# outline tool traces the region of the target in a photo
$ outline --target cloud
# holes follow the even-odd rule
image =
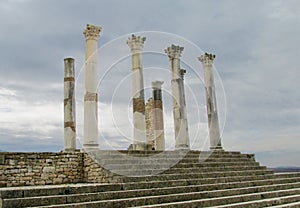
[[[44,149],[57,151],[62,149],[63,136],[62,132],[63,58],[71,56],[76,59],[76,75],[84,64],[85,41],[82,33],[86,23],[100,24],[103,28],[99,41],[99,47],[121,35],[146,30],[155,30],[178,34],[195,43],[204,51],[216,53],[215,66],[221,77],[226,94],[223,95],[221,83],[217,82],[217,96],[221,122],[225,121],[225,112],[223,108],[227,101],[227,111],[226,124],[222,138],[225,148],[238,150],[258,152],[265,164],[280,165],[285,162],[292,165],[300,165],[293,160],[297,151],[300,119],[299,106],[300,99],[298,78],[300,74],[298,65],[300,26],[299,1],[238,1],[215,2],[211,1],[131,1],[127,2],[113,1],[21,1],[5,0],[0,2],[0,19],[2,30],[0,37],[0,88],[0,118],[1,124],[0,149],[15,150],[30,150],[30,144],[35,150]],[[107,137],[114,141],[115,132],[111,130],[109,104],[111,100],[110,89],[131,70],[125,66],[130,62],[124,61],[109,78],[100,88],[101,100],[100,126]],[[201,65],[196,61],[192,68],[182,64],[188,71],[186,82],[192,88],[197,90],[196,99],[199,103],[201,123],[194,120],[192,113],[197,109],[189,95],[188,102],[190,130],[201,128],[200,143],[205,142],[205,98],[203,94],[203,84],[190,69],[201,70]],[[122,86],[118,95],[118,110],[123,109],[126,115],[131,90]],[[166,120],[165,124],[167,135],[172,132],[172,107],[168,103],[172,101],[165,92],[166,106]],[[154,58],[144,56],[145,69],[154,62],[161,64],[167,57]],[[82,102],[83,75],[78,81],[78,102]],[[280,161],[273,161],[271,155],[272,148],[276,152],[284,151]],[[103,66],[109,66],[110,58],[98,63]],[[124,41],[124,47],[113,50],[110,53],[128,49]],[[169,88],[168,78],[165,76],[166,81],[164,87]],[[184,54],[188,56],[189,49],[185,48]],[[166,139],[172,144],[172,135]],[[128,144],[120,140],[121,147]],[[150,91],[146,91],[146,97],[150,97]],[[146,43],[153,45],[149,38]],[[164,68],[168,68],[167,60]],[[166,46],[159,42],[162,48]],[[119,144],[116,139],[114,145]],[[150,81],[145,79],[149,86]],[[60,145],[51,145],[52,142]]]

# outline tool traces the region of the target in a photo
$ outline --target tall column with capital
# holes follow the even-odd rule
[[[144,150],[146,142],[146,130],[145,111],[144,88],[143,72],[142,63],[142,51],[143,45],[146,39],[145,37],[137,36],[133,35],[127,39],[127,43],[131,50],[132,56],[132,76],[133,110],[133,119],[134,131],[133,146],[133,150]]]
[[[222,150],[219,126],[217,107],[215,89],[214,79],[212,69],[213,62],[215,58],[215,54],[211,54],[205,53],[198,58],[202,63],[204,70],[204,77],[206,96],[206,104],[207,108],[208,122],[210,141],[210,149],[213,150]]]
[[[98,148],[99,144],[98,143],[98,87],[98,58],[97,56],[98,40],[102,28],[100,26],[90,25],[88,24],[85,29],[83,33],[86,39],[86,51],[85,74],[85,85],[84,108],[84,136],[83,149],[89,149]]]
[[[75,80],[74,59],[72,58],[65,58],[64,61],[64,151],[75,151],[76,147],[76,121],[75,102]]]
[[[166,49],[165,48],[165,53],[168,55],[170,63],[171,68],[172,80],[172,86],[173,108],[174,125],[175,133],[175,149],[189,149],[189,136],[187,122],[187,117],[185,105],[185,98],[183,84],[183,80],[181,75],[180,66],[180,57],[182,52],[184,48],[179,46],[172,45]]]
[[[161,87],[164,82],[162,81],[156,81],[152,82],[152,90],[153,96],[152,94],[153,100],[153,108],[150,114],[151,114],[151,118],[153,126],[153,133],[154,133],[153,137],[155,146],[155,150],[162,151],[166,150],[165,149],[164,129],[163,114],[163,113],[162,92]]]

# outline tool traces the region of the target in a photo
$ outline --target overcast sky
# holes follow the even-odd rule
[[[70,56],[76,58],[76,72],[82,82],[79,72],[84,63],[85,49],[85,40],[82,33],[87,23],[99,25],[103,27],[99,41],[99,47],[121,36],[142,31],[160,31],[180,36],[194,43],[203,50],[216,54],[215,67],[221,80],[218,84],[220,88],[224,87],[224,96],[222,90],[217,91],[222,120],[226,121],[222,138],[223,145],[226,150],[234,150],[256,154],[257,159],[264,165],[273,166],[300,166],[300,80],[299,60],[300,54],[300,2],[296,0],[251,1],[241,0],[212,1],[188,0],[174,1],[170,0],[136,1],[113,1],[45,0],[1,0],[0,5],[0,147],[1,151],[59,151],[63,149],[63,58]],[[100,90],[100,106],[99,119],[103,126],[102,133],[113,142],[117,133],[105,124],[111,116],[110,108],[111,100],[103,95],[101,100],[101,87]],[[165,126],[167,135],[171,135],[173,130],[171,107],[166,106],[170,98],[165,92]],[[126,68],[124,60],[111,75],[112,80],[117,80],[130,74],[130,65]],[[123,114],[130,120],[131,112],[130,104],[126,103],[127,108],[124,114],[122,103],[116,102],[113,109],[120,118]],[[200,89],[195,99],[199,101],[200,115],[205,117],[203,90]],[[192,84],[193,73],[191,69],[187,74],[186,85],[190,81],[189,87],[202,86],[201,79]],[[204,143],[206,131],[199,134],[199,143]],[[189,120],[193,129],[193,115],[188,113]],[[194,104],[188,104],[189,112],[193,112]],[[103,83],[103,89],[111,88],[111,85]],[[123,85],[130,85],[130,76]],[[205,122],[205,118],[198,128],[202,129]],[[223,116],[225,106],[227,111],[226,119]],[[173,138],[168,137],[167,141],[172,144]],[[78,109],[78,120],[82,109]],[[129,144],[120,142],[122,147]],[[166,89],[170,83],[165,83]],[[121,97],[127,94],[119,93]],[[199,72],[202,69],[199,63]],[[188,54],[187,47],[184,52]],[[127,70],[123,76],[123,70]],[[150,40],[145,42],[151,44]]]

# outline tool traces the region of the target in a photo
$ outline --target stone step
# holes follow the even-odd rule
[[[287,196],[294,195],[300,195],[300,187],[295,188],[291,189],[286,189],[273,191],[268,191],[268,188],[264,187],[247,187],[245,188],[241,188],[224,190],[195,192],[170,194],[166,195],[150,196],[146,196],[130,198],[116,198],[108,200],[100,200],[96,201],[80,202],[68,204],[64,204],[48,206],[37,206],[40,207],[63,207],[67,208],[74,207],[78,208],[89,207],[152,207],[150,205],[155,205],[159,207],[163,207],[162,204],[167,203],[173,203],[172,206],[166,206],[169,207],[184,207],[184,201],[189,201],[193,200],[193,207],[200,207],[215,206],[225,204],[235,203],[249,201],[259,200],[263,198],[271,198]],[[172,202],[178,202],[183,203],[181,204],[177,204]],[[80,199],[82,197],[76,197],[76,199]],[[281,189],[284,187],[279,187]],[[147,206],[143,205],[147,204]]]
[[[118,176],[114,176],[114,179],[120,182],[133,182],[150,181],[169,180],[188,179],[199,178],[220,177],[226,177],[230,176],[233,177],[240,176],[261,175],[272,174],[273,172],[274,171],[266,170],[252,170],[248,171],[232,171],[224,172],[220,171],[220,172],[199,173],[195,173],[177,174],[165,174],[157,175],[130,177]]]
[[[207,155],[245,155],[238,151],[207,151],[187,150],[176,150],[156,151],[147,151],[129,150],[131,151],[125,150],[116,150],[118,151],[112,150],[97,150],[95,151],[91,151],[87,154],[96,155],[94,154],[110,155],[114,155],[118,154],[123,155],[137,155],[141,156],[156,155],[200,155],[198,154]],[[251,155],[255,155],[253,154],[248,154]]]
[[[218,168],[240,166],[244,167],[249,166],[259,166],[259,162],[207,162],[203,163],[180,163],[174,164],[173,168],[211,168],[213,167]],[[168,168],[170,167],[170,163],[160,163],[158,164],[110,164],[104,165],[104,168],[109,169],[132,169],[137,167],[137,166],[142,169],[146,168],[147,170],[150,167],[154,169],[161,169]]]
[[[300,194],[296,194],[296,195],[277,197],[273,198],[263,199],[251,201],[234,203],[230,204],[216,206],[212,206],[208,205],[207,206],[203,205],[204,200],[195,200],[179,202],[167,203],[154,205],[138,206],[141,208],[152,208],[156,207],[157,208],[174,208],[178,207],[179,208],[183,207],[188,208],[200,207],[221,208],[254,208],[268,207],[277,208],[295,207],[299,207],[300,202]],[[219,200],[224,200],[224,201],[228,199],[228,197],[224,197],[226,198],[222,198]],[[277,205],[277,206],[273,206],[273,205]]]
[[[257,165],[257,166],[261,165],[257,162],[247,161],[249,162],[211,162],[193,163],[178,163],[173,167],[214,167],[237,166],[252,166]]]
[[[189,154],[190,153],[184,154],[177,154],[176,152],[168,153],[162,152],[164,153],[156,154],[150,154],[146,155],[142,154],[124,154],[120,153],[112,154],[108,154],[100,152],[96,152],[98,153],[89,154],[91,157],[99,159],[150,159],[183,159],[181,158],[190,159],[198,159],[202,160],[209,159],[220,159],[224,158],[231,159],[229,158],[242,159],[250,159],[254,160],[254,158],[255,158],[253,154],[228,154],[230,153],[224,154],[220,154],[208,153],[210,154],[205,153]]]
[[[178,173],[176,174],[182,173],[180,174],[191,173],[201,173],[220,172],[220,171],[225,172],[234,170],[237,171],[258,170],[266,170],[266,167],[262,166],[244,166],[238,167],[233,166],[231,167],[225,167],[217,168],[219,167],[213,168],[181,168],[161,169],[150,168],[148,169],[111,169],[109,170],[113,172],[121,175],[132,176],[154,175],[161,174],[159,173],[168,174],[173,174]]]
[[[210,187],[217,188],[220,184],[225,186],[229,185],[233,186],[238,185],[243,185],[247,186],[256,185],[271,185],[277,183],[287,183],[300,182],[300,177],[282,178],[276,178],[270,177],[271,175],[263,175],[259,176],[247,176],[229,177],[211,178],[201,179],[179,180],[161,181],[142,182],[138,183],[126,183],[122,186],[122,190],[142,189],[149,188],[159,188],[180,186],[199,185],[203,185],[207,186],[207,189],[210,190]]]
[[[248,208],[254,207],[258,208],[263,207],[271,207],[273,208],[278,207],[276,208],[283,207],[292,207],[298,205],[299,207],[300,203],[299,201],[300,199],[300,195],[290,195],[292,196],[276,197],[278,198],[264,199],[259,200],[244,202],[236,203],[224,205],[214,206],[214,208],[239,208],[250,207]]]
[[[228,162],[255,162],[254,160],[247,158],[215,158],[211,159],[209,158],[203,161],[199,160],[199,158],[183,158],[182,160],[174,158],[130,158],[126,159],[121,158],[123,159],[99,159],[95,160],[100,164],[102,165],[113,164],[130,164],[134,165],[145,164],[151,164],[155,165],[161,163],[177,164],[178,163],[202,163],[217,162],[221,163]]]
[[[217,188],[220,185],[226,186],[229,185],[234,186],[243,185],[247,186],[264,185],[271,185],[275,183],[287,183],[300,182],[300,174],[271,174],[269,175],[247,176],[226,177],[194,179],[188,179],[190,180],[183,179],[179,180],[159,181],[150,181],[135,183],[133,182],[129,183],[107,184],[78,184],[56,185],[36,186],[20,187],[0,188],[0,194],[1,198],[13,198],[32,197],[39,196],[60,195],[82,193],[88,193],[110,191],[126,190],[139,189],[160,188],[180,186],[199,185],[203,185],[207,186],[208,190]]]
[[[8,208],[19,207],[26,207],[35,206],[60,204],[71,203],[77,203],[91,201],[108,200],[112,200],[118,198],[131,198],[149,196],[167,195],[174,194],[194,192],[201,192],[211,190],[207,189],[205,185],[198,185],[196,186],[189,186],[171,187],[165,188],[145,189],[114,191],[110,191],[94,193],[85,194],[76,194],[60,196],[59,195],[53,196],[49,196],[25,198],[19,198],[7,199],[3,200],[3,205]],[[214,191],[217,190],[224,189],[222,193],[226,195],[229,194],[234,191],[240,193],[241,190],[244,194],[245,193],[264,191],[270,191],[287,189],[300,188],[300,181],[296,183],[281,184],[277,184],[261,186],[236,186],[242,184],[236,184],[233,186],[222,184],[214,185],[216,184],[211,184],[211,186],[215,187]],[[219,191],[216,191],[217,195],[215,196],[219,197]],[[208,197],[214,197],[212,194]],[[247,192],[244,191],[247,190]]]
[[[213,154],[215,153],[209,154],[204,153],[190,154],[184,154],[168,153],[162,152],[164,153],[154,154],[143,155],[137,154],[121,154],[123,153],[108,154],[100,152],[98,152],[91,155],[97,158],[104,159],[113,159],[132,158],[146,158],[144,157],[153,158],[198,158],[202,159],[211,158],[250,158],[254,158],[254,154]]]
[[[280,204],[282,205],[270,206],[273,208],[293,208],[291,207],[297,208],[295,207],[299,208],[300,206],[300,200],[298,196],[298,201],[296,198],[295,202],[291,202],[291,199],[290,202],[292,203]],[[279,198],[278,200],[284,201],[283,200]],[[294,195],[295,198],[297,195]]]

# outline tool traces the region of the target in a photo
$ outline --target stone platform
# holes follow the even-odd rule
[[[8,187],[0,188],[1,207],[11,208],[22,207],[74,207],[78,208],[95,207],[203,207],[300,207],[300,173],[291,173],[277,174],[256,162],[253,154],[242,154],[238,152],[228,152],[224,151],[208,152],[191,151],[187,152],[177,151],[158,152],[124,151],[117,152],[109,151],[95,151],[91,156],[85,155],[81,158],[82,164],[82,176],[80,180],[85,183],[21,187]],[[54,166],[56,161],[51,161]]]

